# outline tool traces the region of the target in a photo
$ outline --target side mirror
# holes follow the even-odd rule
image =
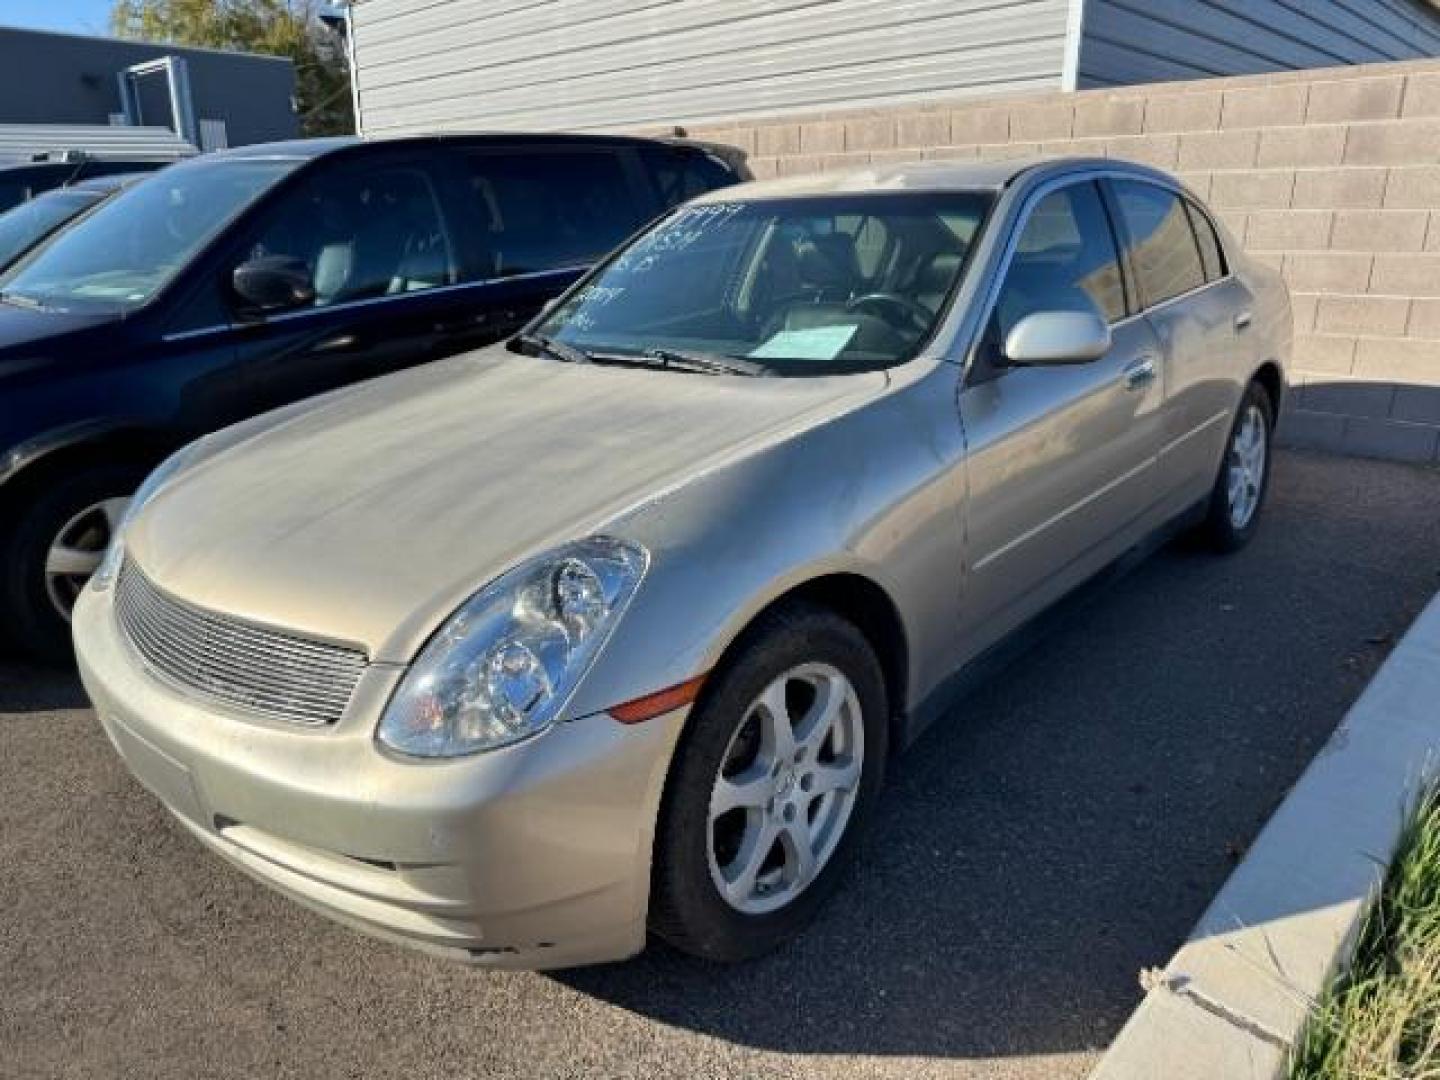
[[[262,312],[282,311],[310,305],[315,300],[315,291],[310,271],[304,260],[290,256],[276,255],[255,258],[236,267],[232,274],[232,285],[235,292],[247,306]]]
[[[1112,341],[1110,328],[1096,311],[1042,311],[1024,317],[1010,332],[1005,342],[1004,352],[1007,362],[1019,366],[1082,364],[1100,358],[1110,350]]]

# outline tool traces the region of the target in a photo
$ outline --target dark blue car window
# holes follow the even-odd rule
[[[479,152],[462,155],[469,198],[482,225],[480,275],[486,279],[589,264],[608,252],[643,223],[619,156],[606,151],[570,150],[543,153]]]
[[[304,263],[312,278],[315,307],[412,292],[453,283],[456,277],[452,247],[429,174],[417,165],[401,164],[381,167],[369,166],[332,171],[309,181],[282,197],[245,257],[287,257]]]

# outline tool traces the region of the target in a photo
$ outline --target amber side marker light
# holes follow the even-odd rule
[[[607,711],[619,723],[628,724],[640,723],[695,701],[707,675],[702,674],[687,681],[613,707]]]

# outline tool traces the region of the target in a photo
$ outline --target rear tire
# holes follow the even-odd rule
[[[131,466],[99,466],[56,479],[32,501],[6,539],[0,569],[0,605],[11,644],[29,657],[51,663],[68,663],[74,659],[68,612],[94,565],[98,563],[118,521],[118,510],[144,479],[144,469]],[[70,558],[76,573],[60,573],[66,566],[60,558]]]
[[[680,950],[714,961],[737,962],[770,952],[802,930],[841,880],[879,794],[888,747],[887,700],[882,668],[866,638],[854,625],[821,607],[798,603],[764,617],[741,642],[733,656],[711,676],[675,753],[657,826],[650,921],[653,932]]]
[[[1243,396],[1227,440],[1226,448],[1199,533],[1212,549],[1222,553],[1235,552],[1247,545],[1257,529],[1269,485],[1273,457],[1271,451],[1274,421],[1274,406],[1267,391],[1257,382],[1251,382]]]

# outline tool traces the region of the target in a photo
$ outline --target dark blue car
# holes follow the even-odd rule
[[[602,136],[495,134],[378,141],[314,140],[249,147],[181,162],[122,191],[0,274],[0,633],[33,656],[56,659],[69,655],[68,610],[103,551],[126,499],[161,456],[200,434],[309,395],[493,342],[514,332],[603,253],[663,210],[703,191],[748,178],[740,159],[697,143]]]

